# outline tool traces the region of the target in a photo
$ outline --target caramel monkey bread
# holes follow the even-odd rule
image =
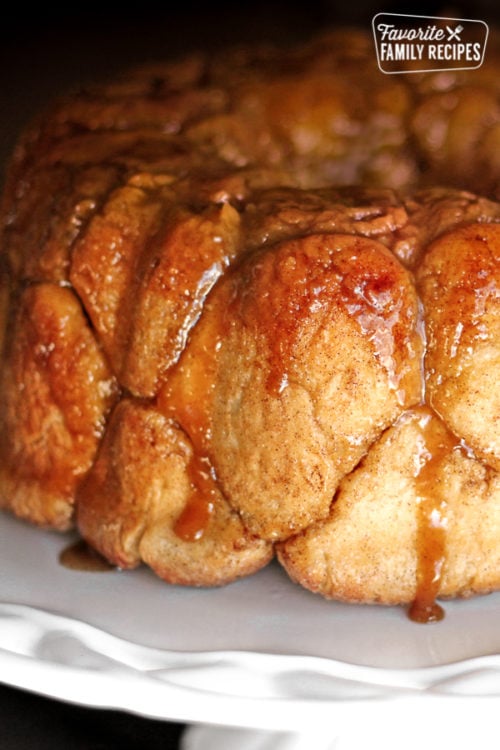
[[[465,596],[500,589],[500,63],[494,48],[479,70],[387,76],[377,68],[371,39],[362,32],[339,30],[295,49],[250,48],[140,69],[115,82],[79,91],[40,115],[20,140],[11,162],[2,199],[0,505],[43,528],[73,528],[112,564],[128,569],[144,562],[168,583],[214,587],[254,573],[276,556],[293,580],[325,597],[347,601],[410,605],[414,619],[438,619],[437,597]]]

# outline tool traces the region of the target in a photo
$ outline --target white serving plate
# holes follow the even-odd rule
[[[165,585],[147,569],[93,573],[68,570],[59,564],[58,555],[73,537],[35,529],[0,513],[0,682],[83,705],[120,709],[149,717],[222,726],[300,732],[325,729],[339,737],[369,728],[371,737],[381,736],[395,721],[409,722],[410,737],[433,720],[462,737],[496,732],[496,713],[500,698],[500,594],[445,604],[446,618],[438,624],[420,625],[411,622],[403,609],[344,605],[325,601],[291,583],[276,563],[256,575],[219,590],[191,589]]]

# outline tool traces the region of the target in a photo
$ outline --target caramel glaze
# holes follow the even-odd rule
[[[443,477],[442,468],[453,451],[462,449],[462,445],[429,406],[422,406],[415,410],[419,434],[415,482],[418,501],[417,513],[417,588],[415,597],[408,611],[409,618],[415,622],[424,623],[439,621],[444,617],[444,611],[436,601],[440,591],[444,567],[446,559],[447,507],[447,500],[442,481]]]
[[[188,466],[188,473],[191,485],[191,494],[182,512],[175,523],[174,530],[178,537],[184,541],[190,542],[198,540],[204,535],[214,510],[217,497],[217,481],[214,469],[207,455],[199,456],[194,452]]]
[[[266,382],[269,394],[277,398],[287,385],[300,345],[311,339],[323,327],[331,325],[332,317],[338,309],[356,321],[363,336],[371,342],[376,358],[387,373],[388,381],[401,406],[407,407],[417,402],[420,395],[420,384],[410,361],[421,356],[423,346],[418,327],[418,302],[409,274],[387,248],[375,240],[348,234],[316,234],[283,243],[240,270],[239,308],[246,323],[267,341],[269,374]]]
[[[100,572],[113,570],[114,566],[110,563],[85,541],[81,539],[74,542],[62,550],[59,556],[59,562],[64,567],[72,570],[92,572]]]
[[[227,333],[226,317],[229,301],[224,293],[227,288],[227,283],[222,289],[222,293],[206,302],[202,318],[194,330],[188,346],[170,373],[158,396],[158,407],[163,414],[177,422],[190,439],[193,450],[187,468],[191,489],[189,498],[173,529],[182,541],[193,542],[204,536],[220,496],[220,490],[212,458],[211,443],[212,429],[211,420],[213,391],[216,380],[217,361],[222,341]]]

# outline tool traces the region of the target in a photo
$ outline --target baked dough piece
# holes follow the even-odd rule
[[[425,408],[406,412],[371,449],[357,468],[342,481],[328,519],[314,524],[301,534],[277,546],[278,557],[292,579],[323,596],[351,602],[374,602],[388,604],[408,604],[420,596],[421,608],[431,607],[435,597],[464,596],[491,591],[500,586],[500,475],[468,453],[432,412]]]
[[[100,440],[104,432],[107,416],[118,395],[117,383],[105,360],[77,300],[70,289],[53,284],[42,283],[29,286],[12,301],[0,386],[0,398],[2,403],[1,428],[0,504],[37,524],[65,529],[73,525],[73,506],[76,487],[92,464]]]
[[[96,461],[78,491],[78,524],[83,535],[109,560],[122,568],[133,568],[143,561],[169,583],[198,586],[217,586],[250,574],[267,564],[273,555],[273,546],[247,532],[237,514],[233,512],[216,488],[194,508],[188,507],[193,501],[193,449],[187,436],[174,424],[153,407],[125,399],[119,403],[114,411]]]
[[[500,461],[500,224],[473,224],[445,234],[430,245],[417,272],[417,278],[426,313],[427,346],[426,355],[426,386],[428,402],[442,417],[453,432],[462,438],[478,457],[499,471]]]
[[[205,297],[233,258],[239,245],[239,213],[229,204],[209,205],[206,210],[194,211],[174,200],[175,195],[161,177],[148,186],[128,185],[112,194],[100,213],[93,218],[85,234],[74,246],[70,279],[90,316],[112,366],[122,385],[136,396],[148,397],[156,395],[165,371],[177,360],[186,343],[188,333],[200,314]]]

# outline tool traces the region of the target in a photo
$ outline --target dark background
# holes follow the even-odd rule
[[[63,93],[80,83],[106,77],[134,64],[177,56],[197,48],[212,50],[228,45],[257,41],[293,42],[306,38],[317,31],[332,25],[361,25],[369,29],[372,16],[379,12],[407,13],[479,19],[492,25],[499,22],[499,0],[478,0],[453,3],[372,1],[342,2],[310,0],[303,2],[263,2],[243,3],[220,0],[205,4],[182,0],[179,8],[167,3],[140,2],[132,9],[117,9],[103,3],[69,4],[62,10],[43,2],[30,11],[21,3],[5,11],[0,26],[0,175],[20,129],[51,97]],[[170,750],[177,748],[183,726],[173,723],[147,720],[114,711],[94,710],[54,701],[0,685],[0,750],[107,750],[140,748]]]

